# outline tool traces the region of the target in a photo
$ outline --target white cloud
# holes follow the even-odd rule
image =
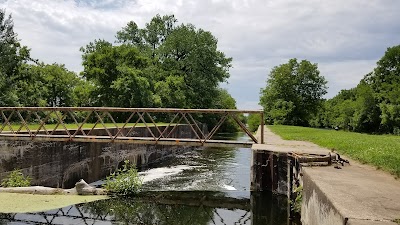
[[[319,69],[321,74],[325,76],[328,82],[329,89],[326,98],[330,98],[334,96],[342,89],[347,89],[354,88],[366,74],[372,71],[375,66],[376,62],[375,60],[351,60],[347,61],[328,63],[323,63],[319,64]]]
[[[228,56],[233,57],[233,66],[228,86],[224,85],[237,100],[239,108],[250,106],[255,107],[259,97],[259,89],[264,86],[268,74],[272,67],[286,62],[291,58],[307,59],[318,64],[321,72],[329,82],[329,90],[328,97],[333,97],[340,89],[355,87],[360,79],[375,66],[375,62],[382,56],[387,47],[399,44],[400,22],[400,0],[369,1],[361,0],[208,0],[201,1],[189,0],[172,1],[168,0],[138,0],[134,1],[124,0],[69,0],[59,1],[36,0],[0,0],[0,8],[5,8],[8,13],[12,13],[15,24],[15,29],[23,43],[31,48],[33,56],[48,63],[56,62],[66,64],[67,68],[78,72],[82,69],[79,48],[96,39],[114,40],[115,33],[133,19],[141,27],[156,14],[175,14],[180,23],[191,23],[200,28],[211,31],[218,39],[220,48]]]

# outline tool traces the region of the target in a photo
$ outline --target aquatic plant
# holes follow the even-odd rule
[[[3,187],[26,187],[31,185],[31,181],[32,179],[28,176],[25,177],[20,169],[15,169],[5,178],[2,180],[1,185]]]
[[[302,186],[298,186],[294,191],[294,193],[293,193],[295,197],[294,201],[293,199],[293,205],[292,203],[293,207],[292,210],[297,213],[301,213],[301,209],[303,194],[302,195],[303,189],[303,187]]]
[[[123,167],[118,169],[107,177],[104,185],[103,186],[108,192],[113,193],[119,195],[133,195],[139,192],[142,185],[142,180],[139,176],[135,165],[130,163],[129,164],[129,160],[125,160]]]

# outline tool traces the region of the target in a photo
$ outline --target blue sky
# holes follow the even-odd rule
[[[80,47],[100,38],[113,42],[116,32],[133,19],[141,27],[155,15],[174,14],[180,23],[193,23],[196,27],[210,31],[218,38],[220,50],[233,59],[233,67],[230,71],[231,76],[227,84],[222,84],[236,100],[239,109],[253,109],[262,108],[258,105],[260,88],[264,87],[269,73],[273,67],[286,62],[291,58],[306,59],[318,64],[320,72],[328,81],[328,93],[325,97],[333,97],[340,90],[354,87],[364,75],[373,69],[388,47],[400,44],[400,1],[396,0],[242,0],[179,0],[175,1],[165,0],[138,0],[134,1],[124,0],[53,0],[0,0],[0,8],[5,8],[7,13],[12,13],[15,25],[15,29],[21,42],[31,48],[31,55],[47,63],[55,62],[65,64],[68,69],[78,72],[82,71]]]

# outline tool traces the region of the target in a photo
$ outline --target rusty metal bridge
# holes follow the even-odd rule
[[[84,142],[105,142],[160,145],[210,146],[215,147],[228,147],[232,146],[249,147],[255,143],[264,143],[262,134],[259,141],[239,118],[241,114],[259,114],[261,118],[261,129],[263,129],[264,114],[262,110],[205,109],[146,108],[123,108],[101,107],[0,107],[0,120],[2,124],[0,130],[0,140],[41,141]],[[228,120],[234,122],[250,137],[251,141],[240,141],[224,140],[215,136],[221,127]],[[183,126],[189,126],[191,135],[187,136],[175,134]],[[213,127],[209,130],[204,128],[203,123],[198,121],[202,120],[213,121]],[[147,132],[137,132],[143,129]]]

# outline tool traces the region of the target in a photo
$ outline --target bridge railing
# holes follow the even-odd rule
[[[203,146],[243,146],[248,147],[255,143],[264,143],[262,134],[259,141],[240,119],[241,114],[259,114],[261,118],[261,126],[263,130],[263,111],[259,110],[210,109],[187,109],[165,108],[124,108],[102,107],[0,107],[0,119],[1,123],[0,132],[0,139],[7,140],[57,141],[88,142],[113,142],[147,144],[174,145]],[[244,142],[212,139],[227,119],[238,125],[242,131],[250,137],[251,141]],[[174,135],[181,125],[189,126],[192,133],[191,137],[178,137]],[[198,120],[202,118],[212,118],[214,126],[209,130],[205,130]],[[139,128],[147,130],[147,134],[141,136],[136,132]],[[101,128],[104,132],[94,132],[94,130]]]

